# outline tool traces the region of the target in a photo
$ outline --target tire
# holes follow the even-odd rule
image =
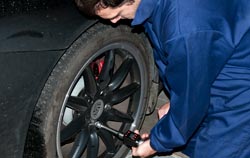
[[[127,26],[119,26],[115,28],[101,24],[96,24],[79,37],[66,52],[61,58],[51,74],[44,87],[33,114],[28,133],[27,138],[24,157],[44,157],[50,158],[61,157],[85,157],[90,158],[103,157],[107,158],[112,157],[120,158],[125,157],[128,151],[128,147],[122,144],[121,140],[106,130],[97,128],[96,122],[100,123],[118,131],[123,132],[140,128],[143,122],[150,95],[150,86],[152,82],[153,75],[151,61],[152,59],[150,45],[143,35],[131,32],[131,29]]]

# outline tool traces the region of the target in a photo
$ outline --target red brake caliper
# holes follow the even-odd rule
[[[95,79],[97,80],[99,76],[104,64],[104,60],[103,59],[99,59],[91,63],[91,67],[93,71]]]

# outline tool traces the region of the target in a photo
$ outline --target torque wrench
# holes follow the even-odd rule
[[[112,133],[124,142],[122,143],[130,147],[138,147],[141,143],[145,142],[141,139],[141,136],[140,135],[133,132],[129,130],[125,133],[124,134],[120,132],[108,127],[104,125],[99,122],[95,122],[95,126],[100,129],[104,129]]]

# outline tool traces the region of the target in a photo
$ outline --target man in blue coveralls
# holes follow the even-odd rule
[[[159,73],[165,88],[170,94],[170,108],[168,112],[169,104],[164,105],[161,109],[160,114],[161,118],[151,131],[147,140],[137,148],[133,148],[132,152],[134,156],[146,157],[157,152],[168,152],[180,147],[183,147],[183,152],[193,158],[250,158],[250,4],[249,0],[76,0],[77,4],[88,14],[94,14],[115,23],[121,19],[133,19],[132,25],[143,25],[153,45],[155,61],[159,69]]]

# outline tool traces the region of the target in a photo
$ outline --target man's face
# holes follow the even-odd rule
[[[109,7],[105,8],[100,7],[96,12],[97,13],[95,14],[104,19],[108,19],[109,20],[113,23],[115,23],[119,21],[121,19],[133,19],[138,6],[138,0],[134,0],[136,1],[132,3],[129,2],[125,3],[122,5],[118,7],[114,8]]]

